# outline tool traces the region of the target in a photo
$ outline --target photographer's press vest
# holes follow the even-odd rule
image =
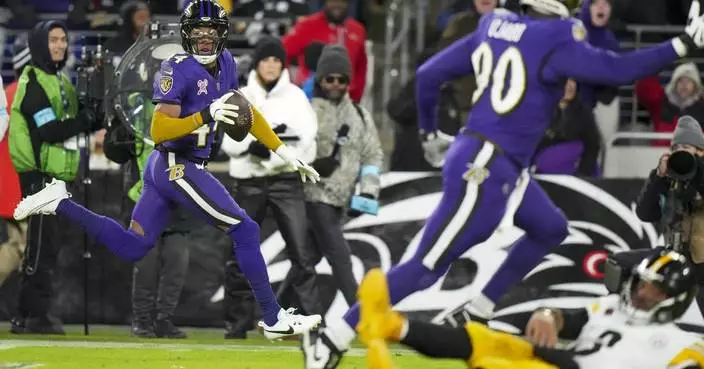
[[[25,97],[32,100],[33,96],[25,96],[27,84],[30,79],[30,73],[36,76],[36,80],[44,91],[58,120],[63,120],[76,117],[78,109],[77,95],[74,88],[67,76],[61,73],[57,75],[47,73],[33,66],[26,66],[20,78],[16,94],[12,106],[10,116],[10,151],[13,164],[18,173],[24,173],[32,171],[40,171],[50,176],[61,180],[70,181],[76,177],[78,171],[80,156],[79,151],[65,148],[63,143],[50,144],[40,140],[36,131],[36,127],[30,127],[31,122],[27,120],[21,111],[21,105]]]

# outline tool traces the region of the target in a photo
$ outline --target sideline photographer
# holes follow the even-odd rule
[[[652,170],[637,200],[636,214],[644,222],[660,222],[663,226],[666,248],[672,249],[685,255],[695,264],[695,273],[700,284],[704,284],[704,200],[702,200],[704,192],[704,135],[698,122],[690,116],[683,116],[678,121],[672,142],[671,150],[662,155],[656,168]],[[609,291],[616,293],[627,276],[622,272],[628,270],[648,254],[659,251],[650,249],[642,249],[612,255],[607,262],[605,282]],[[700,293],[696,300],[698,304],[704,312],[704,293]]]
[[[95,131],[103,128],[93,109],[79,109],[78,96],[68,76],[61,72],[67,60],[68,36],[66,28],[61,22],[49,20],[38,23],[30,32],[29,43],[32,64],[24,68],[19,80],[18,88],[10,112],[9,146],[13,164],[19,175],[22,196],[26,197],[41,190],[53,177],[70,182],[78,176],[80,162],[76,136],[81,133]],[[19,333],[63,334],[63,329],[58,319],[50,316],[49,311],[53,294],[52,277],[58,251],[57,236],[60,225],[57,218],[40,216],[29,218],[29,231],[19,299],[19,315],[12,323],[11,332]]]

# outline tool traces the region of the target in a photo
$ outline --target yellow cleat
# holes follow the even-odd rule
[[[374,369],[388,369],[393,368],[390,351],[387,344],[387,340],[398,341],[405,318],[391,309],[389,294],[385,274],[379,269],[372,269],[365,277],[358,289],[358,300],[360,304],[360,321],[357,327],[360,339],[368,347],[368,367]]]

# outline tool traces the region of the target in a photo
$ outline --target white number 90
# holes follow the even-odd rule
[[[526,69],[521,53],[516,47],[510,46],[501,54],[495,64],[492,50],[488,43],[484,42],[474,51],[471,57],[477,86],[472,98],[472,103],[475,104],[481,97],[491,83],[490,96],[490,103],[495,112],[500,115],[505,115],[517,107],[524,97],[526,89]],[[510,71],[510,81],[506,80]],[[505,89],[508,81],[508,90]]]

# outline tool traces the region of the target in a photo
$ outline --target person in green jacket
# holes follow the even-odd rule
[[[75,89],[67,75],[61,72],[67,59],[68,38],[66,27],[58,21],[44,21],[39,23],[30,31],[29,42],[32,63],[24,69],[20,77],[17,90],[10,113],[9,147],[13,165],[18,172],[23,197],[36,193],[54,178],[72,182],[78,174],[80,157],[77,147],[79,133],[97,131],[103,125],[91,109],[80,109]],[[63,334],[61,322],[48,313],[53,294],[52,283],[52,274],[56,263],[58,231],[60,227],[59,218],[34,216],[29,221],[28,237],[17,314],[12,323],[11,332],[18,333]]]

